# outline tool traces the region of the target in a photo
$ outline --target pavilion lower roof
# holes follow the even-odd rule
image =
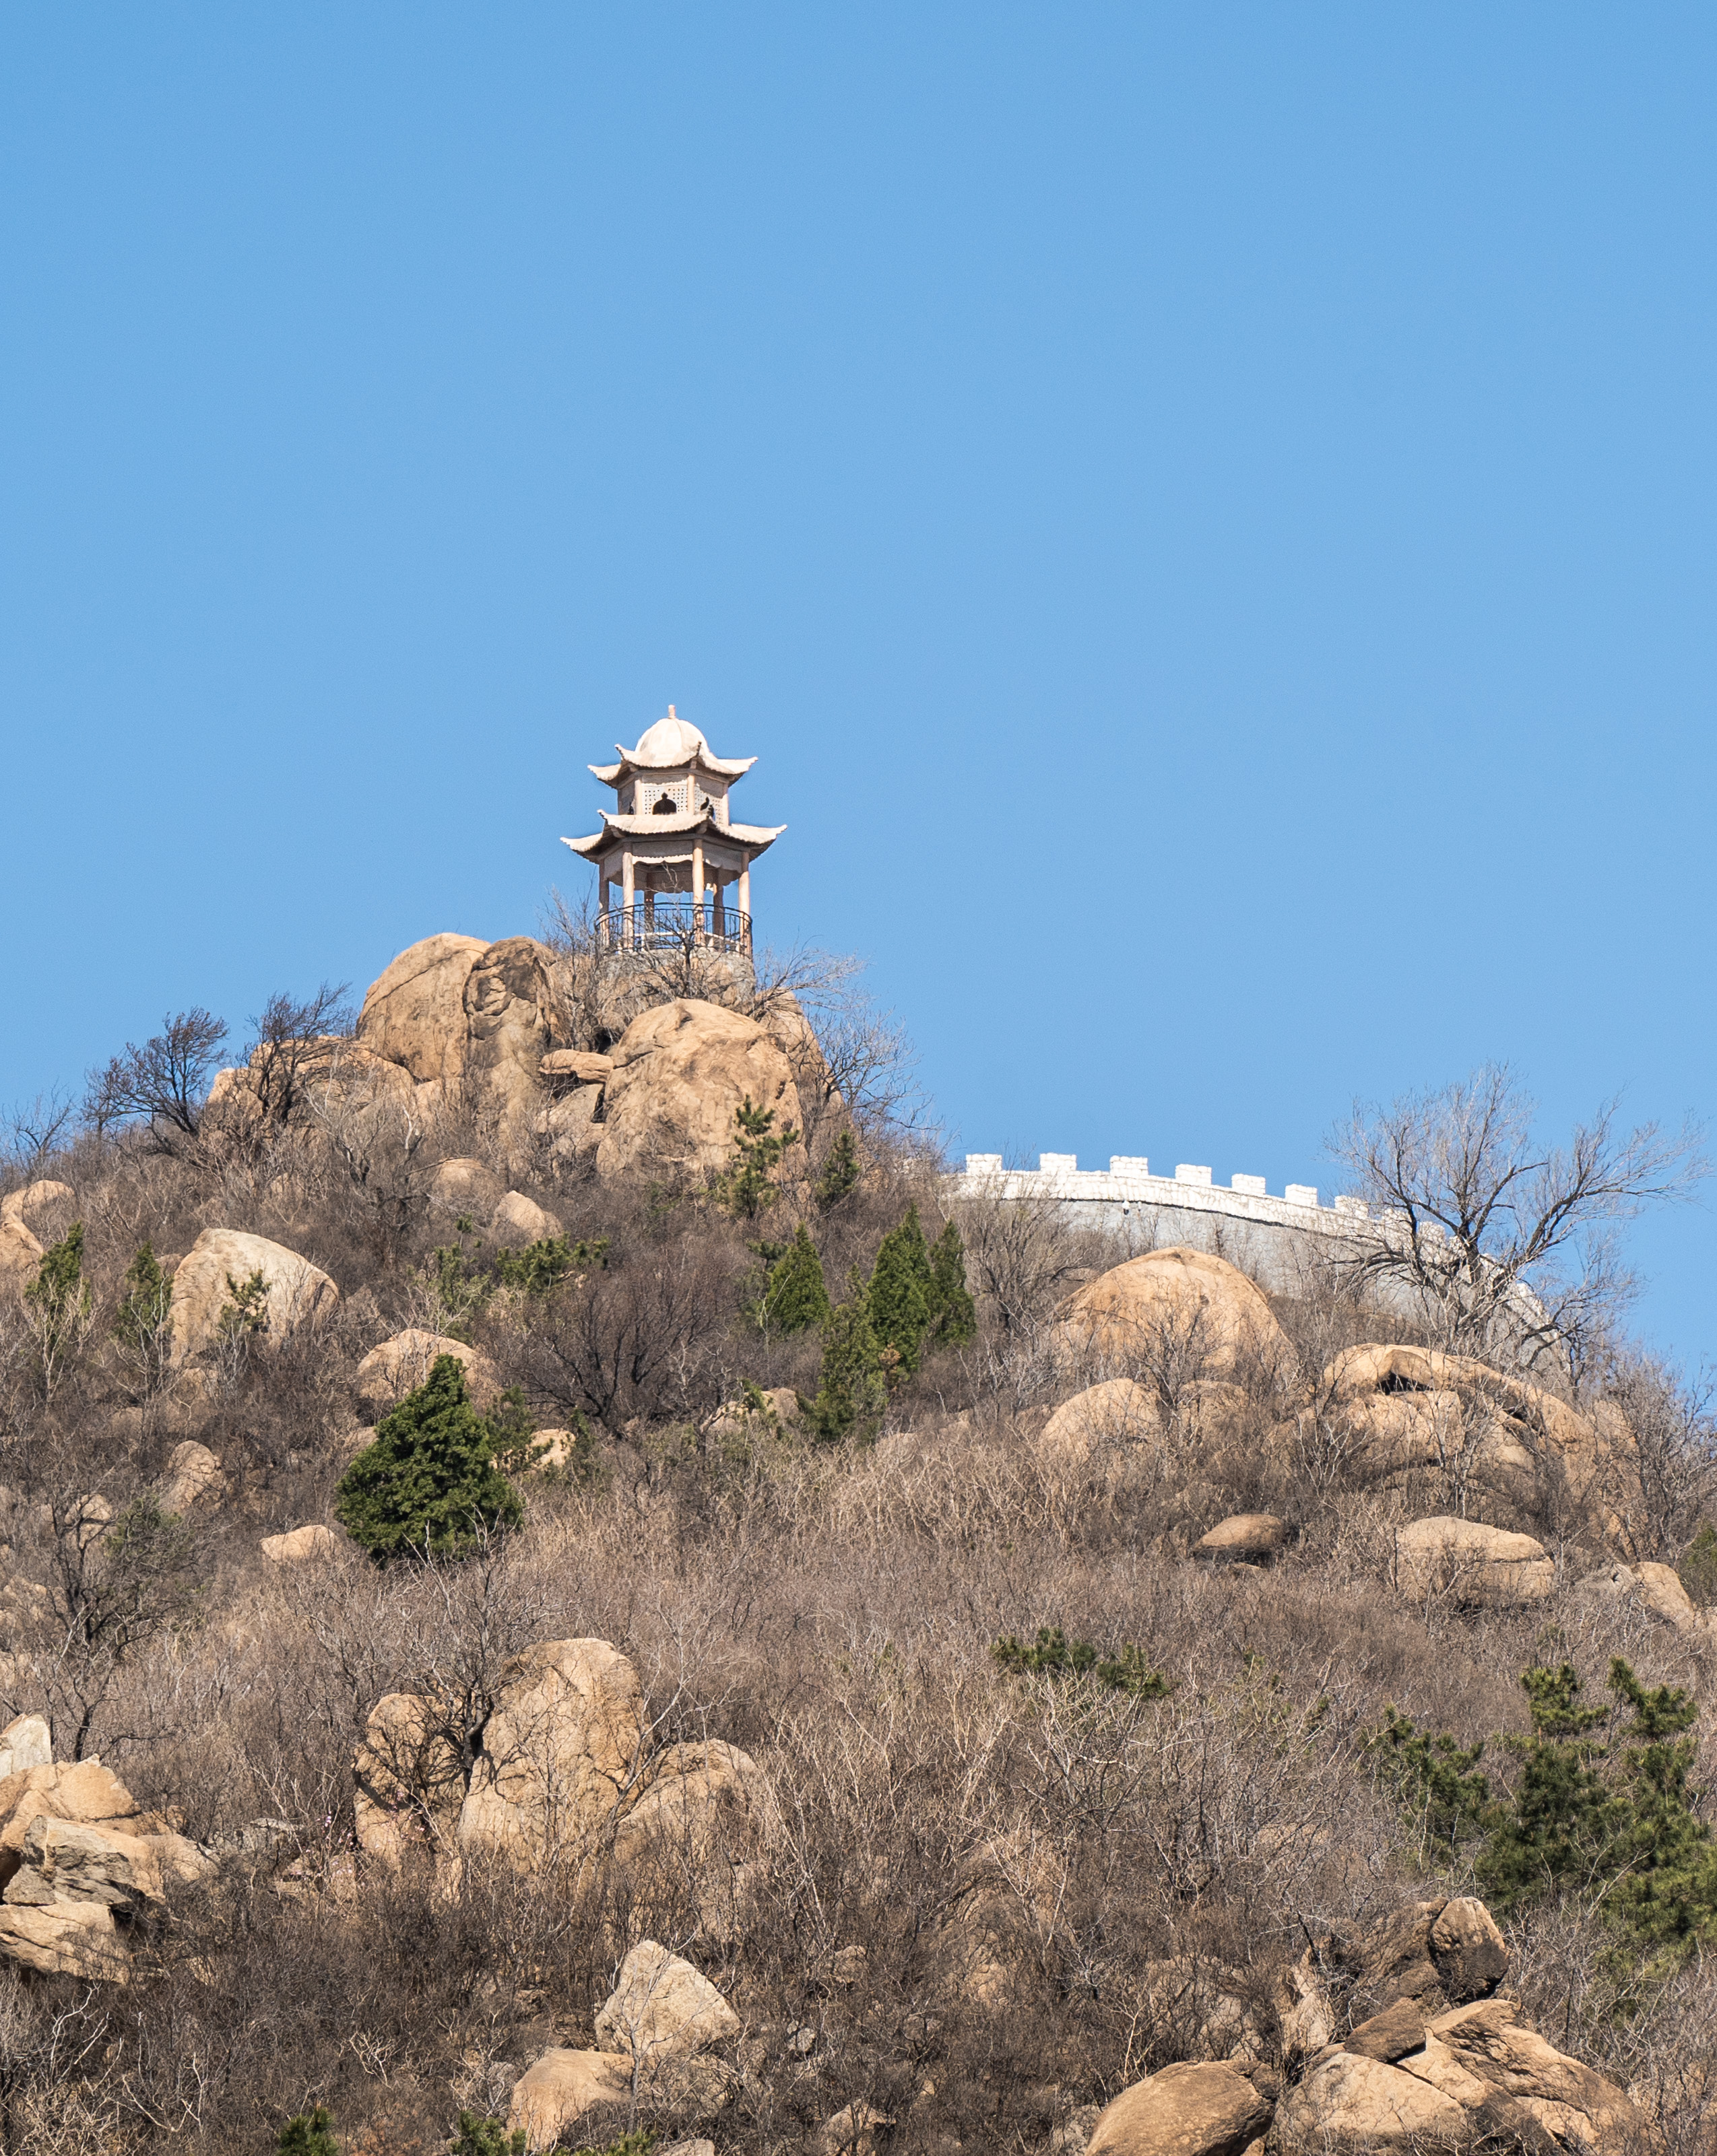
[[[603,813],[604,829],[585,838],[563,839],[575,852],[589,860],[628,839],[672,839],[702,834],[718,844],[726,841],[751,854],[759,854],[788,828],[717,824],[709,808],[667,814],[623,815]]]

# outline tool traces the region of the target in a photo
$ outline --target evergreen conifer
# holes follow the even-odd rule
[[[867,1292],[870,1322],[879,1348],[895,1350],[902,1374],[915,1373],[933,1318],[935,1276],[915,1206],[912,1205],[899,1226],[885,1236],[879,1246]]]
[[[290,2118],[281,2129],[276,2143],[276,2156],[340,2156],[333,2133],[334,2118],[327,2107],[318,2103],[311,2111]]]
[[[469,1404],[464,1368],[457,1357],[438,1357],[424,1386],[401,1402],[379,1426],[373,1442],[352,1460],[336,1492],[336,1515],[356,1542],[379,1562],[401,1555],[457,1557],[469,1551],[482,1531],[513,1527],[522,1516],[518,1497],[492,1460],[501,1440]]]
[[[755,1307],[756,1319],[762,1331],[784,1335],[794,1334],[827,1322],[832,1312],[820,1258],[805,1224],[801,1222],[790,1241],[770,1265],[764,1289]]]
[[[776,1111],[755,1107],[748,1094],[735,1114],[734,1154],[732,1163],[715,1185],[719,1199],[742,1219],[752,1219],[776,1202],[779,1194],[773,1173],[789,1148],[799,1140],[799,1132],[789,1123],[775,1131]]]
[[[977,1336],[975,1310],[966,1282],[964,1244],[954,1220],[949,1219],[930,1252],[932,1269],[932,1342],[938,1346],[951,1347],[966,1344]]]
[[[820,1209],[825,1212],[833,1209],[856,1187],[861,1178],[861,1168],[856,1140],[849,1129],[840,1131],[814,1186],[814,1196]]]
[[[887,1404],[881,1348],[872,1325],[867,1293],[855,1269],[849,1277],[847,1300],[834,1308],[826,1326],[818,1393],[811,1408],[811,1419],[820,1435],[833,1441],[854,1432],[862,1439],[873,1435]]]
[[[163,1273],[147,1240],[137,1250],[124,1276],[113,1328],[114,1337],[124,1357],[139,1372],[146,1391],[163,1377],[170,1348],[171,1277]]]

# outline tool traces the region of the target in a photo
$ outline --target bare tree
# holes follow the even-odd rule
[[[311,995],[297,1000],[281,992],[271,997],[253,1024],[254,1037],[247,1055],[248,1087],[264,1126],[287,1125],[306,1105],[311,1088],[329,1075],[353,1029],[354,1016],[347,1000],[350,985],[321,983]]]
[[[162,1032],[141,1045],[128,1042],[121,1055],[112,1058],[103,1070],[89,1072],[83,1108],[85,1120],[100,1134],[118,1123],[144,1120],[164,1149],[170,1150],[176,1136],[194,1137],[228,1029],[224,1023],[201,1006],[164,1016]]]
[[[1655,1122],[1622,1130],[1617,1100],[1608,1101],[1560,1147],[1546,1147],[1534,1137],[1536,1106],[1506,1064],[1483,1066],[1466,1079],[1379,1106],[1358,1103],[1328,1143],[1382,1219],[1353,1224],[1355,1252],[1348,1269],[1357,1282],[1411,1289],[1445,1345],[1472,1353],[1509,1352],[1525,1364],[1560,1358],[1577,1383],[1596,1342],[1631,1296],[1636,1284],[1618,1258],[1618,1227],[1653,1201],[1685,1197],[1708,1170],[1695,1126],[1669,1134]]]
[[[74,1103],[56,1088],[36,1096],[30,1102],[17,1104],[6,1116],[7,1142],[4,1148],[7,1165],[25,1180],[33,1179],[49,1157],[62,1146],[73,1118]]]

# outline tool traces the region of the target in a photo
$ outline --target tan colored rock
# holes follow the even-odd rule
[[[819,2133],[818,2146],[822,2156],[877,2156],[887,2129],[893,2125],[895,2120],[861,2099],[856,2099],[826,2120]]]
[[[8,1906],[44,1906],[59,1902],[100,1902],[125,1912],[136,1912],[146,1902],[162,1902],[168,1885],[191,1881],[207,1875],[213,1865],[188,1839],[169,1832],[140,1836],[39,1815],[31,1820],[22,1846],[22,1862],[6,1887],[3,1900]]]
[[[1086,2156],[1239,2156],[1270,2124],[1271,2106],[1247,2079],[1225,2064],[1172,2064],[1123,2092],[1101,2113],[1087,2146]]]
[[[16,1296],[33,1279],[44,1255],[44,1245],[21,1220],[0,1220],[0,1288]]]
[[[439,1865],[450,1864],[456,1852],[458,1821],[466,1789],[461,1763],[451,1743],[434,1725],[423,1701],[413,1694],[396,1693],[383,1696],[367,1719],[364,1735],[354,1750],[355,1825],[358,1844],[369,1856],[395,1871],[414,1854],[426,1854]]]
[[[1335,2151],[1416,2150],[1465,2136],[1469,2116],[1458,2102],[1432,2085],[1397,2066],[1339,2048],[1313,2061],[1304,2077],[1285,2094],[1277,2110],[1270,2143],[1280,2156],[1327,2156]]]
[[[409,1328],[371,1350],[360,1363],[355,1377],[359,1409],[373,1422],[379,1422],[408,1394],[419,1389],[427,1380],[434,1362],[443,1355],[452,1355],[464,1365],[469,1395],[480,1413],[486,1412],[501,1392],[499,1373],[490,1358],[467,1343],[419,1328]]]
[[[1292,1352],[1262,1292],[1237,1268],[1220,1258],[1185,1247],[1149,1253],[1113,1268],[1078,1291],[1067,1308],[1065,1329],[1070,1343],[1121,1362],[1169,1348],[1187,1365],[1188,1377],[1228,1381],[1257,1364],[1284,1369],[1292,1364]]]
[[[357,1038],[377,1055],[406,1069],[417,1084],[458,1079],[462,1073],[467,1033],[465,1009],[465,990],[473,968],[490,947],[478,938],[443,932],[424,939],[398,955],[368,990],[357,1024]]]
[[[38,1715],[18,1716],[0,1732],[0,1780],[27,1769],[52,1764],[51,1736],[48,1722]]]
[[[545,1080],[600,1086],[605,1084],[615,1068],[614,1059],[607,1055],[563,1048],[544,1055],[539,1066],[539,1075]]]
[[[1651,2143],[1645,2119],[1622,2091],[1591,2067],[1560,2052],[1518,2019],[1519,2010],[1513,2001],[1496,1998],[1453,2010],[1430,2023],[1428,2034],[1446,2047],[1457,2066],[1506,2099],[1517,2102],[1535,2123],[1560,2145],[1597,2152],[1597,2156],[1624,2156]]]
[[[1604,1433],[1553,1394],[1479,1361],[1414,1347],[1362,1343],[1338,1357],[1322,1374],[1321,1389],[1337,1402],[1369,1402],[1368,1413],[1427,1430],[1427,1394],[1452,1396],[1459,1404],[1479,1457],[1497,1471],[1540,1477],[1547,1463],[1555,1462],[1576,1501],[1583,1500],[1622,1450],[1631,1450],[1631,1439],[1620,1424]],[[1404,1404],[1421,1396],[1417,1404],[1381,1411],[1377,1394]]]
[[[1540,1543],[1529,1537],[1509,1532],[1476,1521],[1441,1517],[1416,1522],[1396,1532],[1396,1568],[1397,1585],[1411,1600],[1446,1594],[1463,1605],[1499,1608],[1525,1606],[1546,1599],[1555,1589],[1555,1566]]]
[[[630,2105],[632,2087],[633,2061],[625,2055],[553,2047],[542,2054],[514,2086],[506,2122],[509,2132],[524,2131],[528,2149],[534,2153],[553,2148],[571,2126],[588,2113],[604,2107]]]
[[[36,1234],[60,1232],[63,1220],[67,1225],[76,1202],[74,1190],[66,1183],[49,1179],[38,1179],[0,1199],[0,1224],[18,1224]]]
[[[1416,2004],[1403,1997],[1356,2026],[1344,2040],[1344,2048],[1359,2056],[1391,2064],[1424,2046],[1427,2025]]]
[[[1458,1897],[1447,1902],[1431,1928],[1427,1946],[1443,1991],[1452,2003],[1463,2004],[1485,1996],[1493,1991],[1507,1974],[1509,1958],[1507,1943],[1483,1902],[1473,1897]]]
[[[326,1526],[313,1524],[262,1539],[260,1547],[263,1554],[273,1563],[290,1565],[311,1563],[332,1555],[338,1548],[339,1539]]]
[[[583,1639],[544,1643],[525,1650],[502,1675],[497,1707],[488,1721],[458,1826],[461,1850],[504,1854],[521,1871],[532,1872],[560,1854],[593,1846],[610,1822],[644,1744],[642,1691],[631,1662],[605,1640]]]
[[[470,1218],[474,1223],[490,1218],[506,1192],[501,1179],[481,1161],[465,1156],[441,1162],[431,1176],[429,1188],[429,1204],[436,1209]]]
[[[596,1120],[596,1111],[603,1098],[601,1088],[583,1085],[553,1101],[537,1117],[534,1127],[538,1136],[547,1140],[552,1158],[562,1164],[594,1155],[605,1132],[605,1125]]]
[[[682,998],[645,1012],[634,1019],[613,1051],[614,1070],[604,1087],[605,1117],[595,1152],[597,1173],[605,1178],[649,1172],[697,1178],[723,1170],[733,1159],[737,1112],[745,1100],[776,1115],[775,1129],[803,1125],[799,1101],[786,1055],[762,1024],[711,1004]],[[789,1176],[803,1173],[803,1154],[796,1147],[783,1167]]]
[[[741,1864],[772,1829],[774,1816],[773,1796],[766,1776],[748,1753],[720,1739],[667,1747],[652,1763],[644,1789],[616,1826],[614,1858],[624,1867],[650,1862],[700,1871],[715,1861]]]
[[[117,1932],[111,1909],[103,1903],[59,1903],[42,1907],[0,1907],[0,1953],[23,1967],[46,1974],[65,1974],[79,1979],[126,1983],[129,1975],[129,1957]]]
[[[749,1430],[753,1417],[760,1414],[765,1421],[771,1418],[781,1427],[797,1423],[802,1418],[798,1396],[791,1387],[762,1389],[763,1409],[753,1409],[743,1399],[723,1402],[700,1426],[702,1436],[717,1440],[743,1436]]]
[[[675,2056],[689,2056],[739,2036],[743,2025],[720,1993],[692,1964],[651,1940],[635,1945],[623,1961],[615,1989],[595,2019],[595,2035],[600,2047],[648,2062]]]
[[[232,1300],[229,1281],[241,1285],[260,1270],[267,1292],[268,1333],[275,1340],[306,1325],[316,1325],[332,1314],[340,1296],[333,1280],[301,1255],[265,1238],[227,1229],[204,1229],[173,1276],[171,1316],[173,1358],[177,1363],[214,1344],[220,1336],[222,1313]]]
[[[520,1247],[562,1236],[563,1225],[557,1216],[517,1191],[508,1191],[499,1201],[491,1217],[491,1229],[498,1241],[511,1247]]]
[[[1226,1517],[1193,1544],[1193,1555],[1216,1561],[1268,1562],[1287,1548],[1289,1532],[1285,1523],[1274,1515],[1252,1513]]]
[[[1128,1378],[1109,1379],[1083,1389],[1058,1406],[1038,1437],[1034,1449],[1045,1463],[1078,1471],[1096,1457],[1118,1450],[1160,1431],[1161,1415],[1155,1394]]]
[[[168,1831],[162,1819],[141,1809],[130,1791],[95,1758],[73,1763],[51,1763],[20,1769],[0,1782],[0,1883],[8,1883],[23,1861],[25,1845],[33,1823],[41,1816],[98,1828],[138,1839],[164,1835]]]
[[[167,1476],[157,1499],[162,1513],[182,1516],[202,1496],[218,1494],[221,1486],[221,1463],[219,1458],[201,1443],[187,1440],[176,1445],[169,1455]]]

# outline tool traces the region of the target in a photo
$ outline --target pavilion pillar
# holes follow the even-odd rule
[[[701,938],[703,928],[703,909],[705,880],[705,862],[702,840],[700,837],[694,840],[691,869],[692,893],[694,911],[694,934]]]
[[[623,940],[629,944],[634,940],[633,915],[635,901],[635,857],[628,849],[623,855],[622,870],[622,886],[625,921]]]
[[[747,926],[743,932],[749,947],[750,892],[749,888],[749,860],[747,856],[743,860],[738,880],[738,909],[746,920]]]
[[[725,934],[722,888],[720,870],[712,867],[712,919],[713,934],[718,938]]]

